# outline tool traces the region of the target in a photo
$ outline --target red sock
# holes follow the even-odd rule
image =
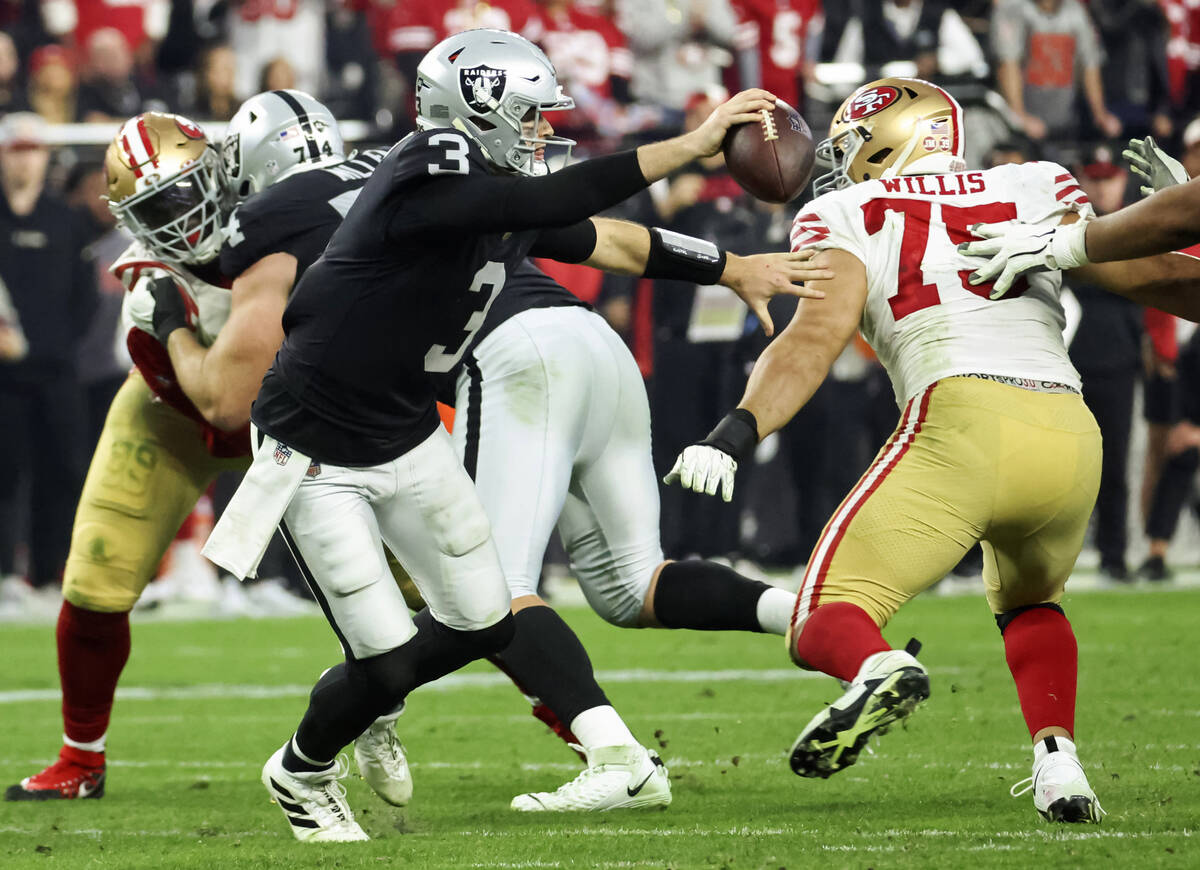
[[[1037,607],[1020,613],[1003,631],[1007,662],[1016,684],[1020,705],[1031,736],[1046,727],[1055,726],[1064,728],[1073,736],[1077,678],[1077,644],[1070,623],[1062,613],[1048,608]]]
[[[74,742],[88,743],[98,740],[107,732],[117,682],[130,653],[129,612],[105,613],[86,610],[64,600],[57,624],[58,661],[63,700],[62,707],[65,734]]]
[[[853,680],[864,662],[871,654],[891,650],[872,618],[861,608],[848,602],[834,602],[820,606],[809,614],[802,628],[794,650],[797,659],[812,668],[846,681]]]

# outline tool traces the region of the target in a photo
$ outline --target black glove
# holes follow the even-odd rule
[[[150,281],[149,290],[154,300],[154,309],[152,321],[154,335],[160,343],[166,346],[170,335],[174,330],[187,327],[187,310],[182,293],[174,279],[167,277],[159,277]]]

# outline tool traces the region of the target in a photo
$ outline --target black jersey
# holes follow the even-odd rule
[[[386,150],[376,148],[332,166],[300,172],[272,185],[239,205],[229,219],[225,242],[220,253],[220,266],[223,274],[236,277],[262,258],[273,253],[289,253],[297,259],[297,281],[319,256],[373,171],[386,154]]]
[[[444,132],[415,133],[392,149],[366,184],[324,253],[297,286],[284,315],[285,339],[252,410],[255,423],[264,431],[318,459],[342,466],[382,465],[424,440],[439,423],[430,373],[452,369],[511,271],[527,254],[537,235],[531,231],[516,233],[458,231],[425,219],[426,197],[413,196],[436,177],[439,163],[471,173],[490,173],[479,147],[460,133]]]
[[[589,255],[595,232],[585,220],[647,186],[634,151],[583,162],[549,176],[530,179],[494,171],[476,142],[457,130],[445,128],[416,133],[399,142],[379,164],[323,253],[298,283],[283,316],[285,338],[252,409],[252,420],[263,431],[321,461],[348,467],[386,464],[426,439],[438,424],[433,375],[451,371],[485,320],[494,298],[528,253],[580,262]]]

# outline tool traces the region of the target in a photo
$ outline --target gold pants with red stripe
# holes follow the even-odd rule
[[[798,595],[791,630],[798,633],[810,612],[820,605],[840,601],[855,603],[883,627],[901,605],[945,576],[976,542],[983,542],[985,591],[994,614],[1031,604],[1057,602],[1081,548],[1098,489],[1101,464],[1101,438],[1095,420],[1078,394],[1037,392],[982,379],[955,377],[934,384],[908,403],[897,430],[827,524],[813,552]]]

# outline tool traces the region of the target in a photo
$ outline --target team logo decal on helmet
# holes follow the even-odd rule
[[[234,133],[225,137],[222,143],[222,157],[229,177],[239,177],[241,173],[241,160],[240,133]]]
[[[179,116],[175,116],[175,122],[179,129],[187,136],[192,139],[202,140],[205,139],[205,133],[199,126],[187,119]]]
[[[460,86],[463,98],[470,108],[482,114],[495,110],[504,92],[507,76],[504,70],[486,67],[473,67],[460,70]]]
[[[890,86],[881,86],[867,90],[856,96],[846,110],[843,120],[848,121],[858,120],[876,114],[889,106],[899,98],[900,93],[897,88]]]

